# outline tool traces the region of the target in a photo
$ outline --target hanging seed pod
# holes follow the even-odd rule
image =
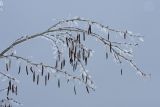
[[[112,52],[112,45],[110,41],[109,48],[110,48],[110,52]]]
[[[12,93],[16,92],[15,91],[14,88],[14,84],[12,84]]]
[[[9,95],[10,87],[8,85],[7,92],[7,97]]]
[[[58,79],[58,88],[60,88],[60,79]]]
[[[78,34],[79,45],[81,43],[80,38],[80,34]]]
[[[77,51],[77,47],[75,47],[74,53],[76,56]]]
[[[58,66],[58,60],[56,60],[56,63],[55,68],[59,67]]]
[[[82,53],[83,61],[85,58],[85,50],[83,48]]]
[[[50,73],[48,71],[48,81],[50,78]]]
[[[90,93],[89,90],[88,86],[86,86],[87,93],[89,94]]]
[[[76,95],[77,94],[75,84],[74,87],[74,94]]]
[[[71,56],[70,60],[70,64],[73,64],[73,60]]]
[[[85,65],[87,65],[87,57],[85,57]]]
[[[12,87],[11,79],[9,82],[9,90],[11,90],[11,85]]]
[[[76,59],[76,53],[74,51],[74,62]]]
[[[9,69],[9,67],[7,63],[6,64],[6,71],[10,70]]]
[[[77,33],[77,37],[76,41],[79,41],[79,37]]]
[[[88,76],[86,76],[85,84],[86,83],[87,85],[88,80]]]
[[[66,36],[66,42],[67,48],[69,46],[68,42],[68,38]]]
[[[15,94],[18,95],[17,86],[15,88]]]
[[[77,67],[78,64],[76,60],[75,65],[75,69],[76,71]]]
[[[84,82],[84,76],[82,72],[82,79]]]
[[[19,64],[18,74],[20,74],[21,70],[21,66]]]
[[[33,69],[34,68],[30,67],[30,71],[33,73],[34,73]]]
[[[39,75],[37,75],[37,86],[39,83]]]
[[[127,33],[127,29],[125,33],[124,31],[124,39],[126,39]]]
[[[26,73],[28,76],[28,66],[26,66]]]
[[[47,84],[47,75],[45,75],[45,87]]]
[[[35,72],[33,72],[33,82],[35,82]]]
[[[108,32],[108,36],[107,34],[108,37],[107,37],[109,41],[110,37],[109,30]]]
[[[89,23],[88,31],[88,35],[91,34],[91,25]]]
[[[85,32],[83,32],[83,39],[85,42]]]
[[[63,69],[63,65],[61,61],[61,71]]]
[[[71,49],[69,47],[69,59],[71,56]]]
[[[106,59],[108,59],[108,53],[106,51]]]
[[[11,67],[11,59],[9,59],[9,65],[8,65],[10,69]]]
[[[78,53],[79,59],[81,59],[81,53],[80,49]]]
[[[44,66],[42,64],[42,69],[41,74],[43,77],[44,71]]]
[[[121,76],[123,73],[122,68],[121,70]]]
[[[63,61],[63,66],[65,66],[65,58]]]
[[[67,83],[69,83],[69,81],[71,80],[67,79]]]

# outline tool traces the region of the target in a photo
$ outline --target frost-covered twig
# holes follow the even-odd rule
[[[135,70],[139,74],[143,77],[147,77],[151,74],[145,74],[133,61],[133,55],[132,48],[139,45],[139,41],[143,41],[143,37],[138,34],[134,34],[127,30],[122,31],[120,30],[114,29],[110,27],[91,20],[80,18],[76,18],[60,21],[47,29],[43,32],[32,35],[23,36],[14,41],[14,42],[0,53],[0,60],[5,58],[10,61],[6,62],[6,71],[10,70],[11,60],[20,61],[24,63],[19,64],[18,70],[18,74],[20,74],[25,64],[25,71],[28,76],[30,71],[33,77],[33,81],[38,85],[40,76],[44,78],[45,86],[50,79],[51,74],[57,75],[60,73],[63,77],[67,79],[67,82],[71,81],[77,81],[77,80],[85,86],[88,93],[92,90],[96,90],[92,79],[89,73],[86,68],[89,60],[92,55],[92,49],[85,44],[92,38],[96,40],[96,43],[101,43],[104,47],[106,58],[110,55],[116,60],[116,62],[120,64],[126,62],[130,64]],[[54,54],[55,58],[54,65],[44,64],[43,60],[42,62],[36,63],[31,59],[29,59],[22,57],[16,53],[11,50],[15,50],[16,46],[21,45],[26,42],[30,41],[37,38],[43,39],[49,41],[53,44],[50,46],[54,49],[56,53]],[[73,69],[73,73],[64,66],[69,66]],[[11,79],[11,77],[8,77],[4,72],[0,74]],[[56,78],[58,79],[58,87],[60,87],[60,78]],[[77,94],[76,88],[74,83],[74,93]],[[120,39],[115,39],[117,37]],[[122,75],[122,68],[121,73]]]

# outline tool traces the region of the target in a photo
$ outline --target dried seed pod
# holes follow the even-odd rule
[[[68,42],[68,38],[66,36],[66,42],[67,48],[69,46]]]
[[[63,69],[63,65],[61,61],[61,71]]]
[[[18,74],[20,74],[21,70],[21,66],[19,64]]]
[[[78,38],[79,44],[81,43],[80,38],[80,34],[78,34]]]
[[[85,65],[87,65],[87,57],[85,57]]]
[[[67,79],[67,83],[69,83],[69,81],[71,80]]]
[[[11,59],[9,59],[9,68],[11,68]]]
[[[77,38],[76,41],[79,41],[79,36],[78,35],[80,34],[77,34]]]
[[[10,70],[9,69],[8,63],[6,63],[6,71]]]
[[[86,76],[85,84],[86,83],[87,85],[88,80],[88,76]]]
[[[85,32],[83,32],[83,39],[85,42]]]
[[[71,56],[71,49],[69,47],[69,59]]]
[[[43,77],[44,71],[44,66],[42,64],[42,69],[41,74]]]
[[[77,67],[78,64],[76,60],[75,65],[75,69],[76,71]]]
[[[58,88],[60,88],[60,79],[58,79]]]
[[[86,87],[87,93],[89,93],[89,89],[87,85]]]
[[[125,33],[124,31],[124,39],[126,39],[127,33],[128,32],[127,29]]]
[[[71,56],[70,60],[70,64],[73,64],[73,60]]]
[[[26,73],[28,76],[28,66],[26,66]]]
[[[121,76],[123,73],[122,68],[121,70]]]
[[[11,79],[9,82],[9,90],[11,90],[11,85],[12,87]]]
[[[9,95],[10,87],[8,85],[7,92],[7,97]]]
[[[106,51],[106,59],[108,59],[108,53]]]
[[[37,75],[37,86],[39,83],[39,75]]]
[[[47,75],[45,75],[45,87],[47,84]]]
[[[83,61],[85,58],[85,51],[86,50],[82,49],[82,53]]]
[[[88,35],[91,34],[91,25],[89,23],[88,31]]]
[[[84,76],[82,72],[82,79],[84,82]]]
[[[58,60],[56,60],[56,63],[55,68],[59,67],[58,66]]]
[[[110,52],[112,52],[112,45],[110,41],[109,48],[110,48]]]
[[[34,73],[33,69],[34,68],[30,67],[30,71],[33,73]]]
[[[63,61],[63,66],[65,66],[65,58]]]
[[[76,58],[76,53],[74,51],[74,58],[73,56],[75,62]]]
[[[48,71],[48,81],[50,78],[50,73]]]
[[[15,94],[18,95],[17,85],[15,88]]]
[[[72,51],[74,48],[74,42],[72,40]]]
[[[75,96],[77,94],[75,84],[74,86],[74,90]]]
[[[14,88],[14,84],[12,84],[12,93],[16,92],[15,91]]]
[[[109,31],[107,36],[109,37],[107,37],[109,41],[110,37]]]
[[[33,82],[35,82],[35,72],[33,72]]]
[[[75,47],[74,53],[76,56],[77,51],[77,47]]]

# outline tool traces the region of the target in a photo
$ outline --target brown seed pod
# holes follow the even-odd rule
[[[60,79],[58,79],[58,88],[60,88]]]
[[[26,74],[28,75],[29,74],[28,71],[28,66],[26,66]]]

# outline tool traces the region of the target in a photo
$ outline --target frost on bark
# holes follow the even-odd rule
[[[107,59],[110,55],[114,60],[114,61],[120,65],[127,62],[134,70],[138,74],[143,77],[149,77],[150,75],[143,72],[135,63],[133,59],[133,55],[132,48],[138,46],[139,42],[143,41],[143,37],[138,34],[134,34],[128,30],[120,31],[122,30],[117,30],[94,21],[85,19],[83,18],[77,17],[72,19],[68,19],[60,21],[44,31],[36,34],[24,36],[21,37],[16,40],[9,46],[0,53],[0,61],[4,61],[4,65],[5,70],[0,72],[0,78],[1,82],[5,83],[4,87],[0,87],[0,95],[4,95],[4,98],[0,99],[0,105],[3,107],[8,107],[12,106],[12,103],[21,104],[13,98],[18,94],[18,86],[20,86],[19,82],[13,74],[10,74],[12,69],[11,63],[20,62],[17,68],[17,74],[24,72],[28,75],[32,75],[32,81],[37,85],[41,84],[40,78],[44,80],[44,85],[47,85],[47,83],[50,79],[51,76],[55,76],[57,80],[57,85],[60,89],[61,85],[61,78],[65,78],[67,82],[74,81],[73,86],[73,93],[77,94],[76,82],[80,82],[82,86],[86,88],[86,92],[90,93],[90,91],[95,91],[95,86],[93,81],[89,73],[86,68],[90,58],[93,54],[93,50],[89,48],[86,44],[87,41],[88,43],[91,39],[95,39],[97,45],[102,44],[105,51],[104,56]],[[52,48],[54,51],[54,56],[55,58],[54,65],[45,64],[44,62],[36,62],[32,59],[29,59],[19,55],[14,51],[16,51],[15,47],[19,45],[23,47],[24,43],[31,41],[36,38],[39,38],[51,42]],[[123,73],[122,67],[120,68],[121,76]],[[72,68],[72,71],[68,70],[68,67]],[[62,75],[59,77],[56,75]],[[4,80],[6,81],[1,81]]]

